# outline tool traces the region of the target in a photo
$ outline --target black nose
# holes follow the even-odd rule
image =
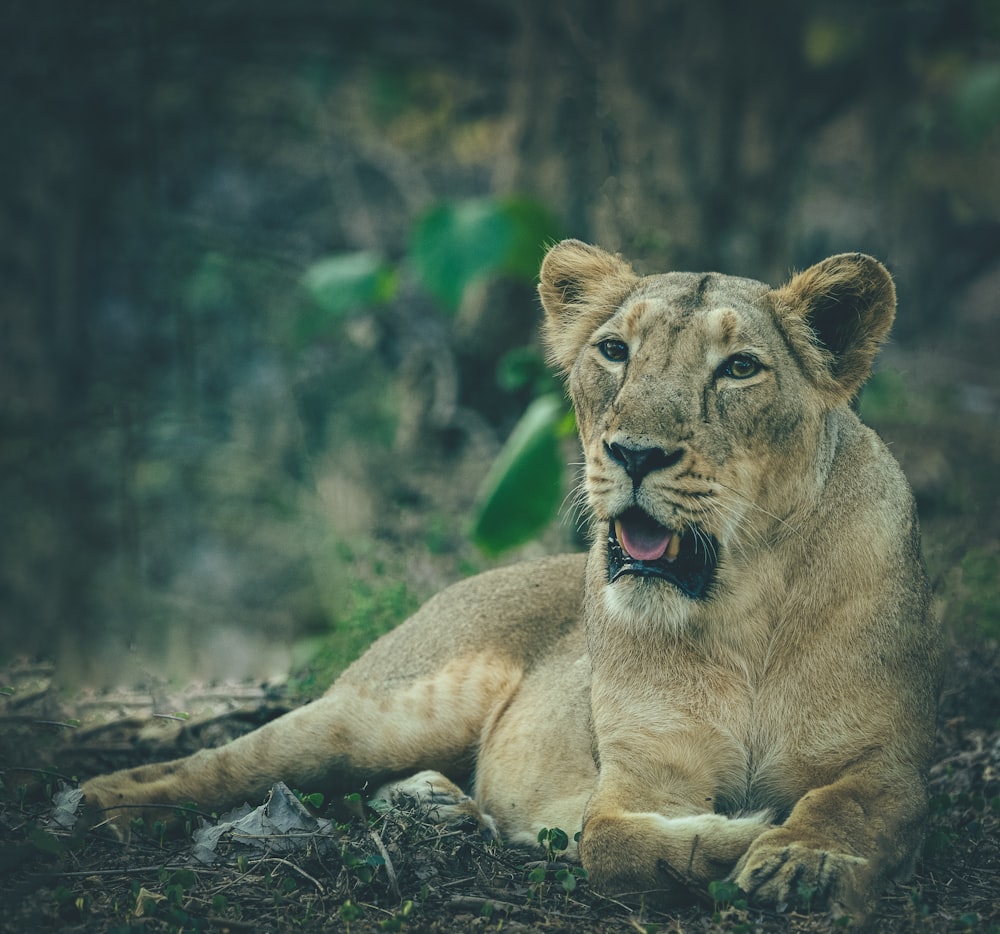
[[[634,485],[638,486],[647,475],[655,470],[669,468],[678,462],[683,456],[684,450],[680,447],[669,453],[658,447],[639,448],[615,442],[605,444],[606,451],[611,459],[623,466]]]

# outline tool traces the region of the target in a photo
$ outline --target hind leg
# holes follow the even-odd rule
[[[338,679],[327,695],[224,746],[167,763],[153,764],[94,778],[82,786],[89,806],[124,831],[133,817],[163,819],[156,806],[195,803],[201,810],[214,811],[261,798],[276,780],[305,791],[322,790],[332,794],[369,787],[427,768],[455,776],[471,773],[484,729],[518,692],[523,672],[567,634],[579,628],[584,556],[568,556],[495,570],[452,586],[424,605],[412,618],[379,640]]]
[[[505,703],[517,686],[521,673],[510,661],[485,654],[454,658],[435,673],[398,684],[368,684],[361,678],[345,677],[327,695],[221,747],[203,750],[183,759],[147,765],[95,778],[83,784],[88,809],[100,811],[122,833],[136,816],[148,821],[169,818],[172,813],[156,806],[195,803],[200,811],[217,811],[246,801],[258,801],[277,779],[304,791],[321,790],[334,795],[412,771],[429,769],[456,774],[470,771],[481,728],[497,705]]]

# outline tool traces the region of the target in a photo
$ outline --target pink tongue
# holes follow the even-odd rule
[[[631,516],[627,519],[618,519],[615,524],[618,541],[631,558],[641,561],[652,561],[660,559],[666,551],[672,538],[672,533],[648,517],[642,518]]]

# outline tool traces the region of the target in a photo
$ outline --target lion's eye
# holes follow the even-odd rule
[[[609,361],[619,363],[627,361],[629,354],[629,349],[627,344],[621,340],[613,339],[606,339],[599,342],[596,346],[604,357]]]
[[[750,354],[740,353],[729,358],[720,368],[720,374],[733,379],[746,379],[760,372],[762,365],[758,359]]]

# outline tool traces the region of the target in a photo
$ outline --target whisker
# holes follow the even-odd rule
[[[716,480],[723,489],[739,499],[742,504],[756,510],[766,516],[778,522],[781,526],[804,540],[804,537],[796,526],[779,516],[767,510],[752,500],[746,497],[738,491]]]

